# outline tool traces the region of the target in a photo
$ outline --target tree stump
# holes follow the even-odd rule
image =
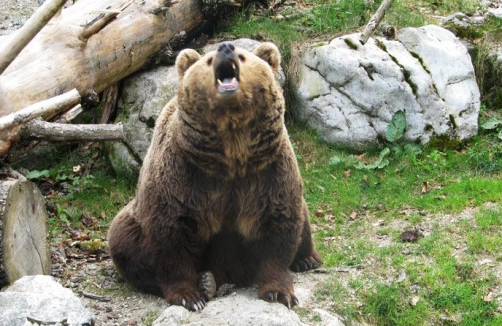
[[[0,288],[26,275],[49,274],[50,270],[50,252],[47,237],[48,232],[47,225],[47,219],[48,215],[45,206],[43,197],[37,186],[20,175],[13,177],[12,173],[7,174],[0,170]]]

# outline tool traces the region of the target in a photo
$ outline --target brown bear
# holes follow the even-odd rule
[[[110,254],[118,271],[126,281],[143,291],[162,296],[171,304],[183,306],[190,310],[202,309],[209,298],[205,272],[210,271],[217,285],[228,283],[244,286],[258,284],[258,297],[269,302],[278,301],[289,307],[298,304],[290,271],[305,271],[318,267],[322,262],[312,243],[308,211],[303,195],[300,173],[284,122],[284,99],[276,78],[280,65],[280,53],[273,43],[262,43],[252,53],[224,42],[218,49],[201,57],[195,50],[185,49],[177,56],[176,64],[180,81],[177,95],[165,107],[157,120],[151,144],[145,158],[140,174],[135,198],[118,213],[111,225],[108,236]]]

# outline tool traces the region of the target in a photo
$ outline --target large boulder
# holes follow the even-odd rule
[[[384,142],[387,128],[394,114],[400,110],[405,112],[407,123],[404,139],[411,142],[428,143],[432,138],[445,136],[451,139],[465,140],[475,135],[478,129],[477,123],[480,104],[480,96],[471,59],[464,45],[449,31],[440,27],[431,25],[418,28],[406,28],[399,30],[394,41],[379,37],[372,38],[363,46],[359,41],[360,34],[351,34],[336,38],[328,44],[310,49],[301,59],[297,82],[299,103],[293,108],[297,116],[317,131],[322,139],[338,146],[360,151],[381,146]]]
[[[49,276],[38,275],[36,276],[25,276],[0,293],[0,326],[18,326],[37,325],[41,324],[45,325],[94,326],[94,315],[84,307],[80,299],[76,297],[70,289],[65,288]]]

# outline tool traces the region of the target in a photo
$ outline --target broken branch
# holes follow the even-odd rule
[[[374,32],[383,18],[386,12],[391,5],[393,1],[394,0],[384,0],[376,12],[371,18],[369,22],[362,33],[360,39],[361,44],[365,44]]]
[[[76,105],[80,102],[80,93],[75,89],[70,91],[49,99],[36,103],[16,112],[0,117],[0,131],[15,127],[35,118],[42,116],[46,117],[48,116],[52,117]]]
[[[121,141],[125,139],[122,124],[80,124],[76,125],[59,123],[51,123],[38,119],[30,121],[22,126],[20,134],[22,138],[34,138],[43,139],[49,141]]]

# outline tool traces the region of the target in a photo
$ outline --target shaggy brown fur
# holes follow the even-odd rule
[[[301,177],[284,123],[284,102],[282,91],[275,78],[280,65],[280,55],[276,46],[270,43],[263,43],[252,53],[226,43],[202,57],[193,50],[182,50],[176,61],[180,82],[178,95],[167,104],[157,121],[153,138],[140,174],[136,197],[114,218],[108,235],[110,252],[117,269],[126,280],[141,290],[162,296],[171,304],[181,305],[191,310],[203,309],[208,298],[197,286],[198,274],[205,271],[212,271],[217,284],[231,283],[241,285],[258,284],[260,298],[269,301],[278,301],[288,306],[297,305],[290,268],[295,271],[305,271],[319,266],[322,262],[312,243],[307,207],[303,198]]]

